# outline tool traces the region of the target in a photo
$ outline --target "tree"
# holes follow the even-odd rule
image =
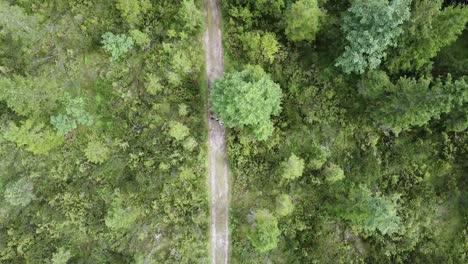
[[[125,54],[133,48],[134,42],[132,38],[127,36],[124,34],[114,35],[114,34],[110,32],[106,32],[102,37],[102,41],[103,47],[105,51],[111,54],[111,59],[112,61],[116,61],[118,60]]]
[[[13,206],[17,206],[24,207],[31,203],[35,198],[33,191],[33,184],[25,178],[22,178],[17,181],[9,184],[6,188],[4,195],[6,201]]]
[[[36,42],[41,36],[40,23],[40,15],[28,15],[24,10],[24,9],[18,6],[12,6],[8,5],[7,1],[0,1],[0,41],[4,36],[9,36],[15,41],[17,41],[28,46],[30,46]]]
[[[31,119],[27,119],[25,122],[24,120],[19,128],[14,122],[11,122],[9,127],[3,136],[7,140],[15,143],[19,147],[25,147],[29,151],[37,155],[43,155],[47,154],[52,150],[60,146],[63,142],[63,137],[58,136],[49,128],[43,123],[35,121]]]
[[[466,105],[462,105],[461,109],[457,109],[451,113],[447,120],[446,121],[446,126],[448,130],[448,131],[461,132],[467,129],[468,129],[468,108]]]
[[[89,161],[98,164],[104,163],[109,157],[110,153],[110,150],[108,146],[100,141],[96,140],[91,140],[88,144],[85,150],[85,155]]]
[[[283,217],[288,215],[291,214],[294,209],[294,205],[292,203],[290,196],[286,194],[282,194],[278,196],[276,200],[276,212],[279,216]]]
[[[139,24],[141,19],[142,15],[147,13],[151,8],[152,6],[150,1],[148,0],[116,0],[116,6],[117,8],[121,13],[122,18],[131,26],[135,26]]]
[[[300,0],[295,2],[287,12],[286,15],[286,21],[287,25],[286,30],[286,34],[289,39],[296,42],[304,40],[311,42],[315,40],[316,34],[319,30],[321,25],[321,21],[324,15],[324,11],[319,8],[317,0]]]
[[[331,163],[324,169],[323,174],[324,176],[326,181],[330,183],[334,183],[343,179],[344,179],[345,176],[344,175],[343,169],[339,166],[333,163]]]
[[[51,117],[51,124],[57,129],[57,133],[62,136],[67,134],[74,129],[76,129],[78,125],[92,125],[93,121],[92,117],[84,110],[85,104],[83,98],[79,97],[77,98],[69,98],[65,99],[65,114],[60,113],[60,114]]]
[[[192,45],[183,44],[175,42],[177,43],[165,43],[162,45],[161,56],[162,56],[161,60],[163,60],[159,66],[164,70],[161,73],[165,78],[170,85],[174,87],[179,87],[183,84],[187,77],[192,77],[198,73],[200,69],[200,65],[199,61],[200,57],[199,49]]]
[[[138,46],[142,48],[146,48],[149,44],[150,43],[150,39],[148,35],[147,34],[136,29],[134,29],[129,31],[130,35],[130,36]]]
[[[257,31],[253,32],[248,32],[243,35],[241,39],[243,45],[243,49],[247,58],[251,61],[257,63],[272,63],[275,57],[274,56],[279,50],[278,43],[274,34],[269,32],[265,33],[261,31]]]
[[[440,79],[433,82],[429,79],[422,78],[418,80],[411,78],[401,77],[396,84],[391,83],[388,78],[379,78],[377,83],[361,84],[361,86],[368,85],[376,87],[371,89],[379,90],[382,95],[371,109],[372,116],[386,129],[390,129],[397,135],[402,131],[406,130],[413,126],[421,126],[427,124],[432,118],[439,118],[442,113],[447,113],[456,107],[459,107],[468,101],[468,84],[464,78],[453,82],[449,75],[444,84]]]
[[[169,125],[169,135],[178,141],[180,141],[184,139],[190,135],[190,131],[188,127],[181,123],[176,121],[172,121]]]
[[[248,1],[250,2],[253,8],[252,8],[255,15],[260,17],[263,16],[280,16],[285,5],[285,0],[252,0]]]
[[[410,17],[410,4],[411,0],[392,0],[389,4],[388,0],[355,0],[345,15],[342,28],[349,43],[345,48],[344,53],[337,59],[336,66],[340,66],[345,73],[362,73],[368,69],[374,69],[381,64],[382,59],[386,56],[387,47],[396,45],[396,39],[402,32],[401,25]]]
[[[394,51],[388,61],[388,67],[393,73],[401,70],[408,71],[414,70],[418,71],[430,64],[430,60],[435,57],[441,48],[453,43],[462,32],[468,20],[468,8],[450,6],[441,10],[442,0],[419,0],[415,3],[411,18],[408,23],[403,26],[404,32],[398,39],[398,47]]]
[[[274,83],[266,73],[258,66],[248,66],[241,72],[226,74],[225,77],[215,82],[212,93],[212,109],[216,116],[228,127],[242,128],[247,127],[255,136],[258,140],[265,140],[273,133],[273,125],[270,119],[272,115],[278,115],[281,110],[281,103],[282,93],[278,84]]]
[[[308,168],[316,170],[322,168],[323,164],[324,165],[328,158],[329,154],[326,149],[321,146],[314,144],[311,147],[310,153],[307,165]]]
[[[397,214],[397,203],[399,196],[395,195],[391,197],[387,197],[372,193],[366,186],[362,185],[358,188],[352,188],[347,201],[343,208],[344,210],[341,215],[342,217],[351,221],[354,228],[367,234],[371,234],[377,230],[384,234],[389,234],[390,235],[398,231],[401,223],[401,219]]]
[[[183,0],[181,4],[181,6],[179,10],[178,15],[179,20],[183,23],[182,28],[184,32],[191,33],[195,33],[200,31],[203,24],[203,13],[199,10],[195,4],[194,0]]]
[[[65,248],[64,247],[60,247],[57,252],[53,254],[52,260],[52,264],[67,264],[68,262],[72,257],[70,250],[65,250]]]
[[[303,172],[304,168],[304,160],[298,157],[293,153],[289,158],[288,160],[282,163],[283,174],[282,175],[283,178],[289,180],[293,180],[301,176]]]
[[[387,74],[383,71],[368,71],[364,76],[358,84],[358,90],[360,94],[367,98],[373,99],[377,99],[384,95],[385,91],[391,91],[392,84]]]
[[[275,216],[265,209],[262,209],[257,211],[256,210],[254,223],[252,229],[248,235],[248,237],[255,249],[260,252],[264,252],[269,251],[277,247],[278,242],[278,238],[280,234],[280,231],[278,227],[278,222]]]
[[[7,106],[18,114],[26,117],[37,118],[51,113],[58,107],[58,103],[63,94],[63,92],[58,83],[54,79],[49,76],[42,74],[43,75],[26,77],[15,75],[10,78],[0,77],[0,101],[6,102]]]
[[[28,65],[37,53],[41,50],[38,43],[43,37],[46,32],[45,27],[41,25],[41,16],[38,14],[29,14],[21,7],[17,5],[9,5],[7,1],[2,0],[0,3],[0,63],[1,67],[6,67],[6,69],[15,70],[22,73],[29,67]]]

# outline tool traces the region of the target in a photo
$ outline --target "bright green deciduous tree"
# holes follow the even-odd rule
[[[271,115],[278,115],[281,110],[281,103],[282,93],[278,84],[274,83],[266,73],[258,66],[248,66],[244,71],[226,74],[225,77],[215,82],[214,88],[212,92],[212,107],[213,111],[218,118],[224,122],[227,127],[246,128],[253,132],[257,139],[261,140],[265,140],[273,133],[273,125],[271,119]]]
[[[276,200],[276,214],[282,217],[286,216],[290,214],[291,214],[294,209],[294,206],[289,195],[285,194],[282,194],[278,196]]]
[[[141,19],[141,16],[146,13],[147,13],[152,6],[150,1],[148,0],[116,0],[116,4],[117,8],[121,13],[122,18],[131,26],[134,26],[139,24]]]
[[[190,33],[194,33],[200,31],[203,21],[204,15],[203,17],[203,12],[200,11],[195,4],[194,0],[183,0],[181,4],[181,8],[179,10],[178,15],[179,19],[183,24],[182,29],[183,27],[184,32]]]
[[[277,247],[278,242],[278,238],[280,234],[280,231],[278,227],[278,222],[275,216],[265,209],[260,210],[256,211],[255,216],[253,227],[251,231],[248,235],[248,237],[255,249],[260,252],[264,252],[269,251]]]
[[[149,36],[145,33],[139,30],[135,29],[129,31],[130,36],[135,42],[139,47],[144,48],[148,46],[150,42],[150,40]]]
[[[110,153],[110,150],[108,146],[100,141],[96,140],[91,140],[88,144],[85,150],[85,155],[89,161],[98,164],[104,163],[109,157]]]
[[[391,71],[396,72],[400,70],[408,71],[413,70],[419,70],[430,63],[431,58],[435,57],[442,48],[454,42],[464,29],[468,19],[468,8],[449,6],[441,10],[442,0],[416,0],[410,21],[403,26],[404,32],[398,39],[398,45],[388,62],[388,66]]]
[[[256,31],[254,32],[248,32],[241,37],[244,52],[248,59],[256,63],[272,63],[274,60],[274,55],[279,51],[278,44],[276,37],[273,33],[264,33],[260,31]]]
[[[330,183],[334,183],[341,180],[345,177],[343,169],[339,166],[333,163],[329,163],[331,164],[327,165],[323,172],[323,174],[325,178],[326,181]]]
[[[284,179],[291,180],[297,179],[298,177],[302,176],[304,168],[304,160],[298,157],[293,153],[289,158],[288,160],[282,163],[282,167],[283,171],[282,176]]]
[[[42,75],[43,76],[30,77],[14,76],[10,79],[0,77],[0,101],[5,101],[8,107],[20,115],[30,117],[36,117],[49,114],[55,110],[63,93],[58,84],[50,76]]]
[[[342,217],[351,221],[354,228],[367,234],[371,234],[377,230],[384,234],[392,234],[398,231],[401,223],[401,219],[397,214],[397,204],[398,196],[388,197],[382,196],[378,194],[374,194],[365,186],[361,186],[358,188],[352,188],[350,194],[346,203],[343,207]]]
[[[14,206],[18,206],[23,207],[28,205],[31,201],[35,199],[35,196],[33,192],[33,184],[25,178],[21,179],[8,185],[7,186],[4,195],[6,201],[10,204]]]
[[[11,122],[10,126],[4,134],[4,138],[9,141],[16,143],[16,145],[20,147],[25,147],[29,151],[37,155],[44,155],[48,153],[52,150],[60,146],[63,142],[63,137],[59,136],[49,128],[42,123],[33,121],[32,119],[27,119],[29,120],[24,121],[19,128],[15,123]]]
[[[70,250],[66,250],[64,247],[60,247],[57,252],[53,254],[52,259],[52,264],[67,264],[68,262],[72,257]]]
[[[295,41],[301,41],[303,40],[311,42],[315,40],[316,34],[319,31],[320,27],[321,20],[324,15],[324,11],[321,10],[318,5],[317,0],[299,0],[294,3],[290,9],[286,14],[286,21],[287,25],[286,30],[286,34],[290,40]]]
[[[127,36],[124,34],[114,35],[114,34],[110,32],[106,32],[102,37],[103,38],[102,42],[104,50],[110,54],[111,55],[111,59],[112,61],[116,61],[118,60],[125,54],[133,48],[134,42],[132,38]]]
[[[368,69],[374,69],[381,64],[382,59],[386,56],[386,52],[387,48],[396,44],[396,39],[402,32],[401,25],[410,17],[410,4],[411,0],[393,0],[390,2],[387,0],[355,0],[345,15],[342,27],[349,44],[346,47],[344,52],[338,59],[336,65],[341,67],[345,73],[362,73]]]
[[[181,123],[176,121],[172,121],[169,125],[169,135],[178,141],[180,141],[184,139],[188,136],[190,135],[190,131],[188,127]]]
[[[192,45],[181,45],[174,43],[164,43],[162,46],[161,54],[164,58],[165,62],[159,65],[163,69],[164,75],[170,85],[174,87],[180,87],[187,78],[188,77],[193,77],[193,75],[199,71],[200,67],[199,61],[200,57],[199,49]]]
[[[184,149],[188,150],[189,151],[193,151],[198,145],[197,141],[192,137],[189,137],[184,140],[182,146],[183,144]]]

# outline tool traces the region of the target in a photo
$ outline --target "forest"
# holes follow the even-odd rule
[[[209,178],[208,112],[226,128],[226,147],[230,172],[229,245],[229,264],[370,263],[468,263],[468,2],[457,0],[220,0],[225,75],[208,88],[203,37],[209,17],[205,0],[0,0],[0,263],[102,264],[215,263],[210,257],[210,193]]]

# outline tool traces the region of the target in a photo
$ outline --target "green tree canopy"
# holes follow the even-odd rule
[[[269,251],[277,247],[280,231],[278,227],[278,221],[275,216],[265,209],[263,209],[256,211],[254,223],[251,231],[248,235],[248,237],[255,249],[260,252],[264,252]]]
[[[291,180],[297,179],[298,177],[302,176],[304,168],[304,160],[298,157],[293,153],[289,158],[288,160],[283,162],[281,165],[282,165],[282,169],[283,171],[282,176],[284,179]]]
[[[468,85],[465,79],[453,81],[449,75],[445,82],[439,79],[433,82],[430,79],[422,78],[418,80],[411,78],[401,77],[394,85],[389,79],[384,72],[375,72],[367,74],[368,78],[363,80],[360,85],[360,91],[365,95],[369,95],[373,100],[370,108],[371,114],[385,129],[389,129],[397,134],[414,126],[421,126],[427,124],[432,118],[439,118],[442,113],[447,113],[457,107],[461,107],[464,103],[468,101]]]
[[[87,146],[85,150],[85,155],[89,161],[94,162],[92,163],[100,164],[104,162],[108,159],[110,154],[110,150],[108,146],[102,142],[98,140],[93,140],[89,141]]]
[[[203,14],[196,6],[194,0],[183,0],[181,4],[182,5],[178,13],[179,21],[183,22],[182,28],[184,32],[191,33],[198,32],[203,24]]]
[[[272,33],[266,33],[259,31],[253,32],[248,32],[243,35],[241,39],[243,45],[243,49],[246,53],[246,56],[252,61],[259,63],[272,63],[275,57],[274,56],[279,50],[278,45],[279,45],[275,35]]]
[[[416,0],[410,20],[403,25],[404,33],[398,39],[398,45],[390,57],[388,63],[389,69],[394,72],[401,70],[407,71],[414,70],[419,70],[428,65],[431,59],[436,56],[440,49],[454,42],[462,32],[468,20],[468,8],[451,6],[441,9],[442,4],[442,0]]]
[[[184,139],[188,136],[190,135],[190,131],[188,127],[181,123],[176,121],[172,121],[169,125],[169,135],[178,141],[180,141]]]
[[[106,226],[112,229],[119,230],[125,230],[131,228],[132,226],[141,214],[141,210],[140,209],[125,205],[120,194],[117,194],[112,202],[111,206],[108,210],[107,214],[105,218],[105,222]]]
[[[46,33],[45,26],[41,26],[42,18],[40,14],[28,14],[25,9],[17,5],[9,5],[9,1],[2,0],[0,3],[0,67],[17,70],[20,73],[24,73],[34,56],[41,50],[38,44]]]
[[[23,121],[21,126],[19,127],[13,122],[11,122],[9,127],[3,135],[6,140],[13,142],[19,147],[23,147],[34,154],[39,155],[43,155],[47,154],[52,150],[62,145],[63,141],[63,137],[59,136],[43,123],[35,121],[31,119],[26,119],[28,120]]]
[[[334,183],[341,180],[345,177],[343,169],[339,166],[333,163],[329,163],[331,164],[327,165],[323,172],[323,174],[325,178],[326,181],[330,183]]]
[[[227,127],[246,128],[253,132],[257,139],[261,140],[265,140],[273,133],[273,125],[271,120],[271,116],[278,115],[281,110],[281,103],[282,93],[278,84],[274,83],[261,67],[257,66],[248,66],[242,72],[238,72],[226,74],[225,77],[215,82],[212,93],[212,110],[217,117],[224,122]]]
[[[60,247],[53,255],[52,258],[52,264],[67,264],[68,262],[72,257],[70,250],[66,250],[64,247]]]
[[[37,118],[37,117],[49,114],[57,108],[60,98],[64,95],[59,85],[55,80],[44,74],[43,75],[26,77],[16,75],[11,78],[0,77],[0,101],[5,101],[8,107],[20,115],[24,116]]]
[[[313,144],[310,149],[309,157],[307,165],[308,168],[316,170],[322,168],[323,164],[324,165],[328,158],[329,154],[325,148],[317,144]]]
[[[33,184],[25,178],[22,178],[17,181],[7,185],[4,195],[6,201],[10,204],[14,206],[18,206],[23,207],[28,205],[31,201],[35,199],[35,196],[33,192]]]
[[[116,5],[117,9],[121,12],[121,15],[125,22],[126,22],[131,26],[135,26],[139,24],[141,20],[141,16],[148,12],[149,10],[152,6],[150,1],[148,0],[116,0]]]
[[[286,34],[290,40],[295,41],[300,41],[305,40],[311,42],[315,40],[316,34],[319,31],[320,27],[321,20],[324,15],[324,11],[319,8],[317,0],[297,0],[291,7],[286,14],[286,17],[285,17],[287,25],[286,30]]]
[[[119,60],[122,56],[132,49],[134,44],[134,40],[130,37],[129,37],[124,34],[115,35],[111,32],[106,32],[102,37],[102,42],[104,50],[111,55],[111,61],[115,61]]]
[[[341,67],[345,73],[362,73],[368,69],[374,69],[381,64],[382,60],[386,55],[386,51],[389,46],[396,45],[396,39],[402,32],[401,25],[410,17],[410,4],[411,0],[393,0],[390,2],[387,0],[355,0],[345,15],[342,27],[348,41],[348,43],[343,54],[337,60],[336,65]]]
[[[352,188],[347,201],[343,208],[342,217],[349,220],[353,223],[354,228],[367,234],[370,234],[378,230],[383,234],[390,234],[398,232],[401,221],[400,217],[397,214],[397,204],[398,196],[387,197],[372,193],[367,187],[362,185],[358,188]]]
[[[294,206],[289,195],[285,194],[282,194],[278,196],[276,200],[276,213],[277,215],[282,217],[291,214],[294,209]]]
[[[89,126],[93,124],[93,120],[91,116],[85,111],[85,103],[83,98],[78,97],[76,98],[67,98],[64,100],[65,108],[65,113],[61,113],[55,116],[51,116],[51,124],[56,128],[58,135],[65,135],[74,129],[76,129],[78,125],[87,125]]]

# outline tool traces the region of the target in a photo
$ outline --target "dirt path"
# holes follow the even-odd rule
[[[211,220],[210,243],[210,249],[211,259],[213,264],[228,264],[229,254],[229,176],[226,149],[225,129],[217,121],[210,118],[210,114],[209,107],[210,103],[208,100],[208,106],[207,113],[209,133],[209,166],[210,182],[211,204]],[[204,0],[205,11],[206,27],[204,38],[208,87],[208,93],[209,95],[214,80],[222,76],[224,71],[223,51],[222,44],[220,0]]]

